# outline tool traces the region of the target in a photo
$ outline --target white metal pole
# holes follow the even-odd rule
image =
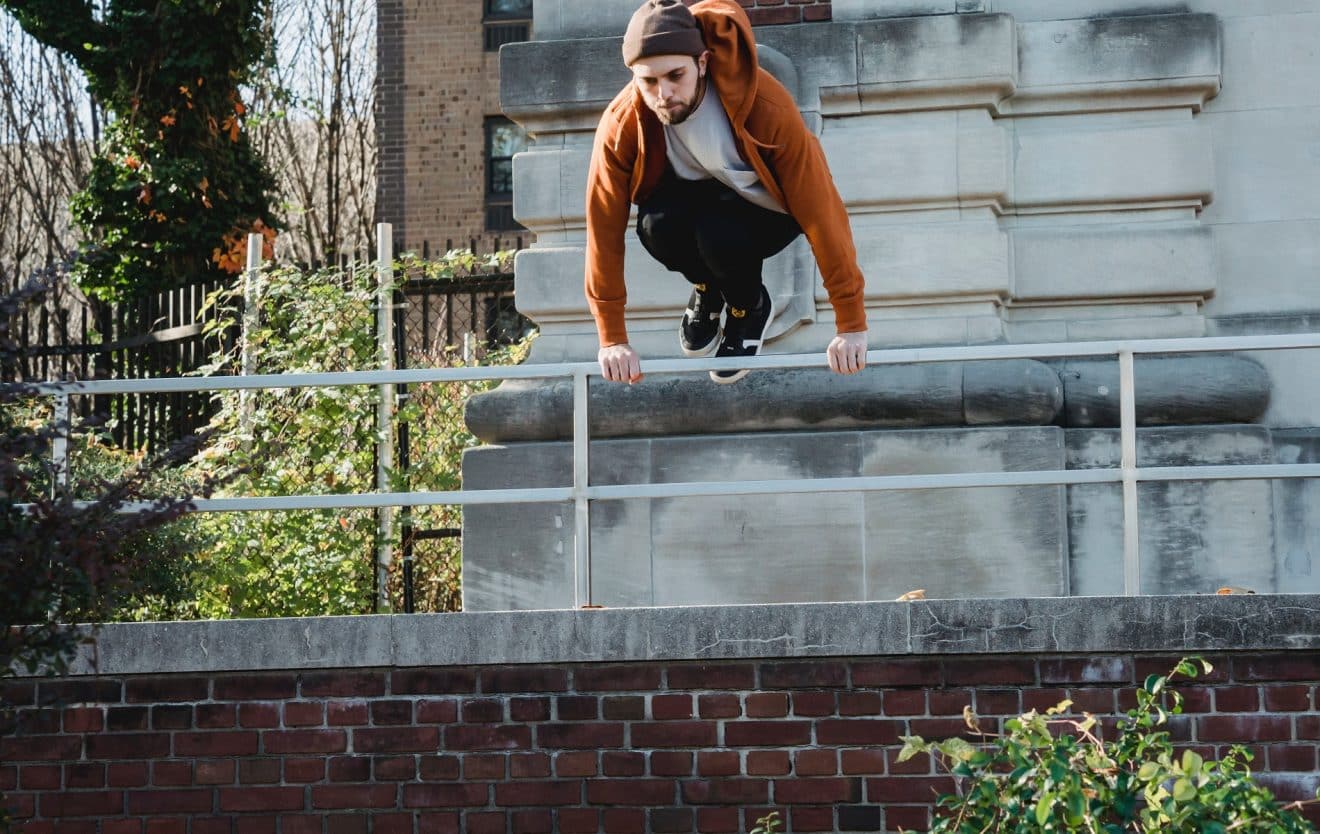
[[[378,362],[380,371],[389,371],[395,368],[393,329],[393,275],[392,224],[382,223],[376,227],[377,243],[378,314],[377,320]],[[390,473],[394,466],[393,417],[395,387],[388,383],[378,386],[376,488],[381,493],[390,491]],[[376,563],[378,611],[385,612],[390,610],[388,587],[389,571],[393,556],[393,507],[381,507],[378,511],[378,538]]]
[[[1119,351],[1120,389],[1120,430],[1123,509],[1123,570],[1125,595],[1134,596],[1140,594],[1141,574],[1138,527],[1137,461],[1134,369],[1134,354],[1129,348]]]
[[[54,424],[56,433],[52,443],[52,459],[54,470],[53,497],[66,491],[69,483],[70,471],[68,456],[68,445],[71,427],[70,422],[69,394],[61,393],[54,397]]]
[[[262,261],[263,235],[256,233],[247,235],[246,269],[244,275],[244,306],[241,345],[240,373],[244,376],[252,375],[255,370],[255,357],[251,347],[252,337],[259,325],[260,275]],[[252,392],[244,390],[240,394],[240,422],[242,434],[250,433],[253,410]]]
[[[579,608],[591,604],[590,523],[590,504],[587,494],[589,483],[589,393],[588,375],[586,370],[578,369],[573,374],[574,391],[573,450],[573,491],[575,507],[574,566],[575,586],[574,607]]]

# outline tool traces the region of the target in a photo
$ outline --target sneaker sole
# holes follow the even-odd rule
[[[722,335],[722,329],[716,331],[715,336],[708,345],[704,348],[697,350],[690,349],[683,344],[681,339],[679,345],[683,355],[690,358],[703,358],[714,354],[718,348],[719,342]]]
[[[752,369],[740,369],[730,376],[717,376],[717,372],[713,371],[710,372],[710,378],[717,384],[732,384],[742,379],[750,373]],[[774,319],[775,310],[773,296],[767,293],[769,308],[765,326],[763,330],[761,343],[758,347],[754,356],[759,355],[764,346],[764,332],[769,329],[770,324]]]

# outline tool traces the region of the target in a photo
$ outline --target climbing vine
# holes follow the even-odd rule
[[[268,201],[274,182],[249,140],[241,88],[268,52],[262,22],[268,0],[105,0],[101,9],[81,0],[0,0],[0,8],[10,12],[32,37],[68,55],[84,73],[90,92],[113,116],[94,155],[88,182],[72,201],[73,215],[85,238],[74,271],[85,292],[108,301],[147,289],[162,289],[192,280],[208,271],[236,272],[242,267],[237,252],[247,232],[262,232],[270,244],[276,225]]]

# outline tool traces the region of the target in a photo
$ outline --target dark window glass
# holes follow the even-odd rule
[[[485,131],[486,187],[486,226],[490,231],[509,230],[521,228],[512,218],[512,199],[513,179],[512,160],[514,155],[526,149],[528,145],[527,133],[520,127],[504,117],[491,117],[486,120]]]
[[[499,17],[504,18],[532,18],[532,0],[485,0],[485,17],[491,18]]]
[[[485,0],[483,47],[486,52],[497,52],[500,46],[506,43],[525,41],[530,38],[531,19],[533,15],[532,0]]]

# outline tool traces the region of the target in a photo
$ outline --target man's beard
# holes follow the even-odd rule
[[[660,121],[667,125],[676,125],[680,124],[688,118],[694,110],[693,106],[696,96],[692,101],[684,102],[677,108],[671,109],[662,104],[657,104],[653,109]]]

